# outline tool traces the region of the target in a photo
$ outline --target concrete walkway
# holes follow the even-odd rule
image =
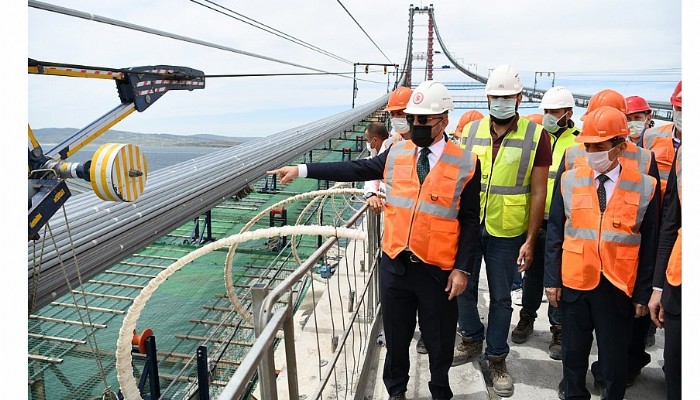
[[[539,318],[535,321],[534,332],[524,344],[511,343],[509,334],[510,353],[507,359],[507,366],[515,385],[514,395],[510,399],[536,400],[557,399],[557,386],[562,377],[561,362],[548,357],[548,347],[551,336],[548,319],[546,317],[547,304],[543,303],[538,312]],[[664,336],[662,330],[658,330],[656,336],[656,344],[647,350],[651,356],[652,362],[644,368],[632,387],[627,389],[625,399],[656,400],[665,398],[665,382],[662,369]],[[478,359],[450,370],[450,383],[456,400],[471,399],[501,399],[486,381]],[[427,384],[430,378],[427,354],[418,354],[415,350],[415,340],[411,347],[411,369],[407,398],[421,400],[431,399]],[[487,324],[489,296],[485,270],[482,264],[479,287],[479,311],[482,321]],[[381,379],[381,368],[384,362],[385,348],[382,347],[378,360],[377,377],[373,390],[366,393],[373,393],[371,399],[388,399],[387,394]],[[592,399],[600,399],[598,391],[594,389],[592,376],[589,371],[587,383]],[[510,330],[518,323],[520,307],[514,304]],[[590,359],[591,363],[597,359],[597,345],[594,339]],[[419,334],[417,328],[413,338],[418,338]]]

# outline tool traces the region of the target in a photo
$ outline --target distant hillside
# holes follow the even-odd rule
[[[114,130],[110,130],[105,133],[90,143],[101,144],[110,142],[119,143],[128,143],[143,146],[180,147],[230,147],[257,138],[243,137],[230,137],[208,134],[199,134],[186,136],[167,134],[146,134]],[[79,130],[74,128],[45,128],[43,129],[37,129],[33,131],[40,144],[45,145],[58,144]]]

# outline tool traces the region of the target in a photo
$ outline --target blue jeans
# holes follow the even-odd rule
[[[541,302],[543,291],[545,240],[546,238],[546,229],[547,221],[545,220],[538,233],[533,260],[528,270],[525,271],[522,286],[522,309],[529,316],[534,319],[537,317],[537,312],[542,303]],[[548,314],[550,325],[561,325],[561,307],[553,307],[548,303]]]
[[[514,272],[513,281],[511,288],[511,291],[522,288],[523,286],[523,276],[518,270],[519,266],[517,264],[514,268]]]
[[[476,341],[484,339],[484,326],[479,317],[477,306],[477,291],[482,255],[485,262],[490,299],[488,319],[488,329],[486,335],[486,345],[485,355],[490,356],[498,356],[509,353],[509,348],[507,341],[512,316],[511,291],[514,276],[513,269],[517,262],[520,248],[525,241],[527,233],[511,238],[496,237],[489,234],[482,224],[480,237],[481,255],[474,258],[474,271],[469,280],[467,288],[457,299],[459,315],[458,322],[458,328],[464,337],[469,337]]]

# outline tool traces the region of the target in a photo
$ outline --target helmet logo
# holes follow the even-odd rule
[[[413,98],[413,102],[416,104],[420,104],[423,101],[424,97],[422,93],[421,92],[417,92],[414,96]]]

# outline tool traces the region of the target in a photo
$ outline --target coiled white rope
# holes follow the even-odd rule
[[[358,230],[341,227],[311,225],[309,226],[287,226],[262,229],[233,235],[229,237],[215,241],[189,253],[163,270],[144,287],[135,299],[126,314],[119,332],[116,351],[116,360],[117,378],[124,398],[129,400],[142,398],[133,374],[132,359],[131,353],[133,332],[141,313],[147,302],[161,284],[185,265],[202,256],[220,248],[247,241],[294,234],[320,235],[341,237],[356,240],[366,240],[366,233]]]
[[[361,194],[362,190],[353,188],[343,189],[336,188],[332,189],[320,190],[303,193],[287,198],[268,207],[249,220],[239,233],[247,232],[257,221],[266,216],[274,209],[306,198],[312,197],[316,198],[310,204],[314,202],[317,198],[326,196],[332,194]],[[232,261],[238,246],[238,241],[231,244],[227,254],[224,267],[224,279],[227,295],[232,305],[237,311],[243,320],[252,325],[253,323],[252,316],[249,310],[243,305],[234,288],[232,273]],[[302,233],[294,230],[292,238],[292,244],[291,248],[297,262],[301,265],[298,255],[295,251],[295,239],[297,235]],[[301,222],[298,219],[297,223]]]
[[[340,189],[341,186],[349,185],[349,183],[337,183],[330,189],[324,190],[325,194],[315,196],[300,213],[295,224],[300,225],[304,216],[318,201],[320,201],[319,210],[321,210],[326,199],[330,196],[339,192],[335,189]],[[298,253],[297,247],[298,235],[293,235],[291,239],[291,251],[294,258],[298,265],[302,265],[302,261]],[[358,195],[363,193],[362,189],[352,188],[348,188],[343,190],[342,189],[342,194]],[[319,212],[317,220],[319,226],[322,224],[321,217],[321,212]],[[311,274],[312,278],[322,283],[326,282]]]

